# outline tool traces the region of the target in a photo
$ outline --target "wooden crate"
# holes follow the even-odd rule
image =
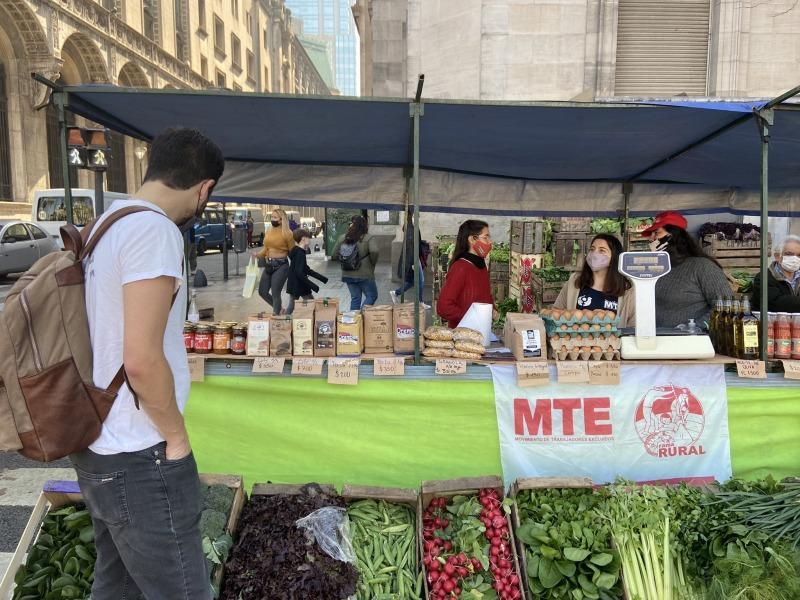
[[[543,266],[545,255],[541,254],[524,254],[512,252],[510,259],[509,281],[510,285],[515,285],[520,288],[530,285],[531,280],[532,270]]]
[[[546,250],[546,222],[541,220],[512,220],[510,231],[510,250],[516,252],[523,254],[543,254]]]
[[[573,217],[557,217],[553,223],[553,231],[558,232],[586,232],[590,231],[591,221],[591,217]]]
[[[499,303],[506,299],[509,295],[509,287],[508,283],[494,282],[491,283],[492,295],[495,303]]]
[[[422,516],[433,498],[438,497],[451,498],[458,495],[477,495],[480,489],[489,488],[497,490],[501,499],[506,495],[502,479],[496,476],[484,476],[482,477],[472,477],[448,480],[423,481],[420,494],[418,539],[420,556],[424,556],[423,545]],[[517,552],[517,545],[510,516],[508,516],[511,551],[515,570],[520,579],[521,599],[526,600],[532,596],[526,595],[526,588],[522,580],[526,578],[526,572],[520,569],[520,564]],[[430,592],[427,580],[427,572],[423,580],[426,598],[430,598]]]
[[[526,313],[533,313],[535,309],[535,301],[533,292],[530,285],[523,286],[512,283],[509,286],[509,297],[517,300],[519,308],[519,312]]]
[[[50,510],[55,510],[64,506],[84,501],[77,481],[47,481],[39,496],[0,584],[0,599],[4,600],[11,597],[15,586],[14,577],[26,558],[28,550],[38,536],[45,518]],[[218,474],[200,474],[200,481],[205,485],[226,485],[234,490],[234,499],[225,531],[234,537],[246,498],[242,476]],[[224,573],[224,565],[217,565],[212,574],[211,580],[217,588],[221,584]]]
[[[572,270],[577,270],[582,268],[584,258],[587,252],[587,246],[592,238],[591,234],[583,233],[558,233],[554,235],[553,246],[553,253],[555,266],[561,267]]]
[[[495,282],[502,282],[507,284],[509,282],[510,274],[510,263],[504,262],[490,261],[489,266],[490,281]]]
[[[701,240],[701,245],[705,253],[719,262],[721,266],[728,268],[739,268],[743,270],[747,268],[755,268],[760,266],[761,246],[761,241],[719,240],[716,235],[705,235]],[[768,247],[771,247],[771,234],[768,239]]]
[[[556,300],[563,286],[567,284],[567,281],[555,282],[547,282],[538,275],[534,273],[531,282],[532,293],[534,301],[535,310],[540,311],[545,307],[553,304]]]

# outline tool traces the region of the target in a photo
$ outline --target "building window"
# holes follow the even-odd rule
[[[188,43],[189,39],[188,30],[188,0],[174,0],[175,23],[176,35],[175,39],[176,47],[176,57],[182,62],[187,62],[189,58],[189,48]]]
[[[205,33],[207,25],[206,18],[206,5],[205,0],[198,0],[198,10],[199,30]]]
[[[224,73],[219,70],[216,70],[216,83],[217,87],[221,88],[225,88],[226,86],[226,78]]]
[[[251,13],[248,9],[246,12],[245,10],[245,22],[249,31],[252,28],[252,24]]]
[[[242,87],[235,83],[232,86],[233,91],[238,92],[242,92]]]
[[[239,4],[238,0],[231,0],[231,11],[235,20],[239,20]]]
[[[0,200],[12,200],[12,186],[10,156],[11,154],[9,132],[8,106],[6,82],[5,64],[0,60]]]
[[[265,49],[269,49],[268,33],[267,29],[263,29],[263,48]]]
[[[158,17],[159,13],[158,0],[143,0],[143,13],[143,35],[152,41],[159,43],[158,32]]]
[[[231,34],[231,43],[232,65],[235,68],[241,70],[241,44],[239,38],[235,34]]]
[[[224,56],[225,54],[225,33],[224,22],[216,15],[214,15],[214,46],[216,51]]]
[[[127,172],[124,135],[113,131],[108,132],[111,151],[111,156],[109,160],[109,165],[106,176],[107,178],[107,189],[114,192],[127,193]]]
[[[208,79],[208,61],[205,57],[201,56],[200,63],[201,71],[201,75],[204,79]]]
[[[255,58],[254,53],[248,50],[246,53],[246,69],[247,77],[249,81],[255,81]]]
[[[271,87],[270,81],[270,77],[269,68],[265,66],[264,70],[263,91],[265,92],[269,92]]]

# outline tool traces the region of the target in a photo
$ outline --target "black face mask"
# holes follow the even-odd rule
[[[272,220],[271,223],[270,221],[272,227],[277,228],[281,226],[281,222]]]
[[[202,214],[205,209],[206,202],[202,202],[201,198],[202,197],[198,196],[198,202],[195,213],[182,222],[177,224],[181,233],[185,233],[189,231],[197,222],[201,218]]]

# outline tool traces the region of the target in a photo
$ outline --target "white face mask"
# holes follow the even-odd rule
[[[791,272],[795,272],[800,270],[800,256],[784,256],[781,261],[781,267],[785,270]]]

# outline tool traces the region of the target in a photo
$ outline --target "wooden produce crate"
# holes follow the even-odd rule
[[[717,260],[721,266],[735,268],[760,267],[761,241],[719,240],[716,235],[705,235],[701,240],[701,246],[707,255]],[[767,246],[771,248],[771,234]]]
[[[545,307],[553,304],[556,300],[563,286],[567,284],[567,281],[553,282],[546,281],[534,272],[531,282],[532,294],[536,310],[540,311]]]
[[[28,550],[38,537],[44,520],[49,512],[71,504],[82,502],[83,498],[77,481],[47,481],[34,507],[0,584],[0,599],[5,600],[11,597],[15,586],[14,577],[26,558]],[[234,498],[225,531],[234,537],[246,498],[242,476],[219,474],[200,474],[200,481],[205,485],[225,485],[234,490]],[[219,588],[224,574],[224,565],[218,565],[213,571],[211,581]]]
[[[509,295],[509,287],[508,283],[496,282],[491,283],[492,296],[495,302],[495,303],[499,303],[506,299]]]
[[[534,312],[535,304],[534,294],[530,285],[520,285],[512,283],[509,286],[509,297],[517,300],[519,307],[519,312],[528,313]]]
[[[547,251],[546,244],[546,222],[541,220],[511,220],[509,250],[523,254],[542,254]]]
[[[520,287],[529,286],[531,282],[532,270],[543,266],[545,255],[541,254],[523,254],[511,251],[509,275],[509,281],[510,285]]]
[[[591,221],[591,217],[557,217],[553,222],[553,232],[586,232],[590,231]]]
[[[508,283],[510,276],[510,262],[504,262],[490,261],[489,266],[490,281],[497,282]]]
[[[423,514],[433,498],[439,497],[451,498],[458,495],[477,495],[481,489],[488,488],[497,490],[501,499],[506,495],[502,479],[497,476],[483,476],[444,480],[422,481],[419,510],[419,523],[418,536],[420,557],[424,556],[422,520]],[[520,565],[511,517],[508,516],[511,551],[515,570],[519,577],[521,582],[525,576],[524,571],[520,569]],[[430,597],[430,592],[423,564],[423,582],[426,599]],[[523,583],[520,587],[522,600],[530,598],[526,593],[526,587]]]
[[[404,488],[393,488],[366,486],[360,486],[345,484],[341,495],[349,505],[352,502],[360,500],[383,500],[389,503],[407,505],[413,510],[415,517],[414,534],[416,542],[413,546],[415,553],[415,561],[417,566],[416,575],[422,568],[421,544],[419,539],[422,529],[422,513],[419,503],[419,493],[416,489]]]
[[[592,234],[582,233],[555,233],[553,243],[553,253],[555,266],[571,270],[577,270],[582,268],[584,258],[587,252],[587,247],[592,238]]]

